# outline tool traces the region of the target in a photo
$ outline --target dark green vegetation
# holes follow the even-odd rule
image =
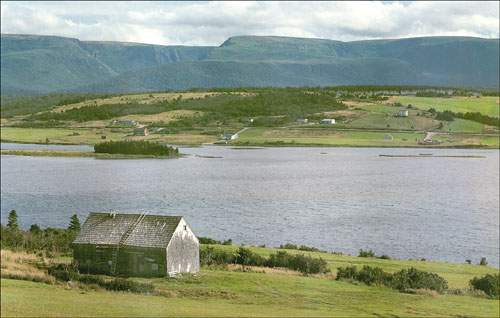
[[[477,277],[473,278],[470,282],[471,286],[476,289],[484,292],[488,295],[492,297],[498,297],[500,294],[500,274],[488,274],[482,277]]]
[[[37,224],[32,224],[28,230],[24,230],[19,227],[17,221],[17,212],[13,209],[9,214],[7,226],[0,225],[1,235],[0,239],[2,248],[6,248],[16,250],[20,250],[32,252],[41,252],[51,254],[67,254],[71,252],[71,247],[70,245],[77,235],[79,228],[79,221],[76,215],[71,216],[69,225],[67,229],[49,227],[42,230]]]
[[[166,156],[178,156],[179,154],[178,150],[179,149],[157,143],[145,141],[110,141],[97,144],[94,147],[94,151],[97,153],[120,154],[133,155],[143,155]]]
[[[237,264],[245,266],[258,266],[287,268],[298,271],[304,274],[312,274],[325,273],[329,272],[328,266],[326,261],[320,258],[315,258],[301,254],[292,255],[284,251],[280,251],[275,254],[272,254],[267,258],[255,253],[251,249],[240,247],[235,253],[230,251],[219,250],[212,247],[203,247],[200,252],[200,261],[201,265],[218,265]]]
[[[191,47],[150,45],[131,43],[80,41],[76,39],[49,36],[15,35],[1,35],[1,85],[2,93],[22,95],[60,91],[91,92],[129,92],[185,89],[189,88],[286,86],[365,85],[428,85],[482,87],[497,88],[499,81],[498,68],[499,40],[462,37],[431,37],[406,39],[345,42],[328,40],[278,37],[239,36],[230,38],[219,47]]]

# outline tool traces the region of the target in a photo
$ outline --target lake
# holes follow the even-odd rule
[[[499,150],[353,148],[284,148],[236,149],[229,147],[208,146],[197,148],[180,148],[188,156],[178,159],[104,160],[82,158],[1,156],[1,202],[2,224],[11,208],[17,210],[21,227],[27,228],[35,222],[41,226],[67,226],[71,215],[77,212],[82,222],[90,211],[120,211],[185,216],[197,235],[221,239],[231,238],[237,243],[274,246],[286,243],[304,244],[327,250],[355,254],[361,249],[373,249],[376,253],[398,258],[428,259],[461,262],[470,259],[476,264],[483,255],[493,265],[498,266],[499,250]],[[399,158],[379,157],[379,154],[414,154],[431,153],[435,155],[482,155],[486,158]],[[46,146],[2,144],[2,149],[31,149],[38,147],[87,151],[92,149],[86,146]]]

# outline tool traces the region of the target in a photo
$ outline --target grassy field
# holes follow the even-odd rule
[[[1,127],[1,138],[2,142],[37,143],[46,143],[47,137],[50,144],[88,144],[92,145],[100,142],[112,140],[146,140],[163,142],[180,145],[199,145],[205,143],[214,143],[217,139],[214,135],[203,134],[198,131],[190,132],[189,131],[176,134],[151,134],[147,136],[131,136],[133,129],[93,128],[25,128]],[[101,138],[106,135],[106,139]]]
[[[434,139],[439,140],[442,144],[434,145],[422,145],[418,144],[418,140],[422,140],[426,134],[419,132],[378,131],[360,130],[344,130],[324,128],[251,128],[240,134],[240,137],[232,144],[241,145],[253,145],[257,146],[270,145],[292,145],[345,146],[372,147],[473,147],[498,148],[500,145],[498,136],[494,134],[490,135],[478,134],[438,134]]]
[[[39,98],[25,104],[8,104],[1,107],[3,111],[7,110],[8,118],[2,118],[1,139],[5,141],[29,143],[52,143],[65,144],[95,144],[105,140],[148,140],[180,145],[198,145],[219,142],[224,132],[235,132],[245,127],[251,127],[233,143],[239,145],[264,145],[268,146],[311,145],[367,147],[407,147],[422,146],[417,143],[429,131],[448,134],[435,139],[442,142],[438,147],[479,147],[498,148],[499,127],[488,126],[478,122],[456,118],[450,122],[437,120],[436,115],[427,111],[431,107],[439,111],[450,110],[457,112],[478,111],[491,116],[498,116],[498,97],[461,97],[439,98],[393,96],[386,100],[361,100],[354,97],[341,101],[327,92],[313,92],[302,89],[272,89],[256,90],[247,92],[180,92],[132,94],[86,99],[79,98],[80,102],[64,103],[64,95],[44,101],[43,106],[36,106]],[[133,128],[112,128],[113,119],[122,120],[133,120],[142,125],[164,129],[162,133],[153,133],[145,137],[131,137]],[[405,105],[412,104],[408,117],[395,116],[403,106],[394,106],[395,101]],[[332,127],[317,124],[322,118],[335,118],[338,122]],[[311,125],[300,125],[296,122],[301,118],[308,118]],[[13,115],[16,106],[23,106],[20,115]],[[15,127],[50,127],[56,125],[62,128],[19,128]],[[49,102],[53,99],[60,106],[54,106]],[[31,109],[35,114],[26,113]]]
[[[499,117],[499,112],[500,106],[499,97],[485,96],[479,98],[473,97],[455,97],[445,98],[423,97],[402,96],[394,97],[394,101],[398,101],[404,105],[411,104],[423,110],[428,110],[429,108],[433,108],[439,111],[449,110],[455,112],[479,112],[486,115],[494,117]]]
[[[328,262],[333,274],[304,276],[292,271],[251,267],[244,271],[237,265],[226,268],[203,268],[199,274],[173,278],[136,278],[135,280],[152,283],[157,291],[156,295],[142,295],[120,292],[113,292],[65,283],[49,284],[7,279],[1,280],[1,316],[242,316],[357,316],[361,317],[404,316],[420,317],[437,316],[497,317],[499,313],[499,301],[479,296],[426,293],[406,294],[384,287],[367,286],[361,283],[356,284],[334,280],[335,268],[339,266],[354,265],[360,266],[365,265],[378,266],[387,271],[394,271],[412,266],[439,274],[447,279],[451,288],[465,288],[472,277],[499,271],[490,267],[474,265],[416,261],[387,260],[320,253],[300,252],[323,258]],[[263,255],[274,253],[275,249],[251,247],[253,251]],[[222,249],[235,250],[237,246],[215,246]],[[286,250],[290,253],[300,253],[294,250]]]

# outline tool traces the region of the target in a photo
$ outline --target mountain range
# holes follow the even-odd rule
[[[493,88],[499,88],[499,40],[467,37],[432,37],[344,42],[332,40],[267,36],[237,36],[229,38],[219,46],[167,46],[135,43],[84,41],[72,38],[51,36],[1,34],[1,90],[4,95],[42,94],[54,92],[71,92],[112,93],[222,87],[371,85],[418,85]]]

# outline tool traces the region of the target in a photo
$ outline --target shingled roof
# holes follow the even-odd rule
[[[132,214],[98,213],[92,212],[88,217],[82,226],[79,234],[73,243],[78,244],[115,245],[120,244],[128,246],[145,247],[166,248],[172,236],[182,217],[180,216],[164,216],[154,215]]]

